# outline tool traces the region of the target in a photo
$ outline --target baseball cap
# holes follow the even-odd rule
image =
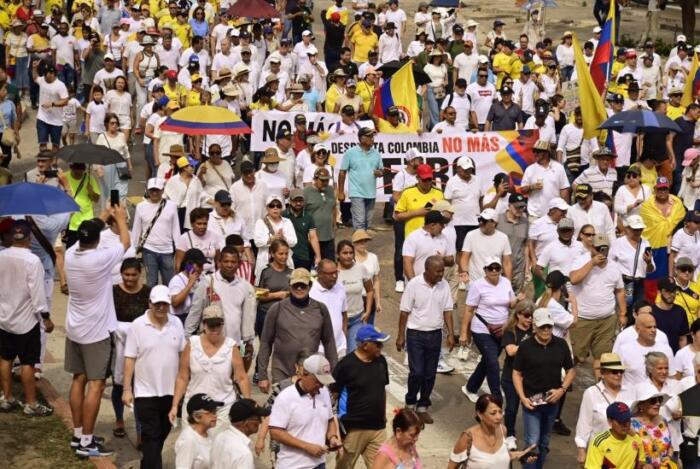
[[[686,36],[682,34],[678,34],[676,37],[676,43],[681,42],[685,43],[687,41],[687,37]]]
[[[304,360],[303,365],[304,370],[314,375],[319,382],[324,385],[329,385],[334,383],[335,381],[331,374],[331,369],[329,361],[322,355],[318,354],[314,354]]]
[[[100,239],[100,234],[103,228],[103,224],[93,219],[88,220],[84,220],[79,226],[78,231],[78,239],[81,244],[92,244]]]
[[[165,73],[165,77],[171,79],[176,79],[177,77],[177,71],[173,70],[167,70]]]
[[[327,168],[321,167],[316,169],[313,176],[315,179],[324,180],[330,180],[331,178],[330,174]]]
[[[362,127],[358,132],[358,136],[360,137],[369,136],[373,136],[376,134],[376,130],[372,128],[368,127]]]
[[[514,93],[513,92],[512,88],[509,86],[505,85],[503,86],[502,86],[500,91],[501,95],[510,94]]]
[[[606,415],[609,420],[615,421],[619,423],[625,424],[631,421],[632,414],[628,405],[623,402],[612,402],[606,409]],[[602,367],[602,358],[601,360],[601,369]],[[613,369],[619,369],[618,367]]]
[[[596,34],[602,32],[602,30],[600,26],[597,26],[593,28],[593,33]]]
[[[637,176],[641,175],[641,168],[639,164],[635,163],[635,164],[630,165],[627,169],[626,173],[629,173],[639,175]]]
[[[21,241],[29,238],[31,234],[31,224],[26,220],[14,220],[12,224],[11,229],[12,236],[14,241]]]
[[[461,156],[457,161],[457,166],[465,170],[472,169],[474,169],[474,163],[473,161],[470,157],[466,156]]]
[[[150,178],[147,183],[147,189],[154,189],[163,190],[164,188],[165,182],[163,179],[159,178]]]
[[[233,403],[229,411],[229,420],[232,422],[240,422],[248,419],[251,417],[265,417],[270,415],[271,409],[260,407],[254,400],[243,398]]]
[[[502,262],[500,257],[496,256],[488,256],[484,261],[484,267],[487,267],[495,264],[501,266],[502,266]]]
[[[115,60],[114,55],[110,53],[106,53],[104,56],[103,60],[109,60],[113,61]]]
[[[198,411],[204,410],[212,412],[216,411],[220,407],[224,406],[226,404],[220,401],[216,401],[206,394],[202,393],[199,393],[192,396],[187,403],[186,409],[188,415],[191,415]]]
[[[302,37],[306,36],[310,36],[313,37],[313,35],[311,31],[309,30],[304,30],[301,35],[302,35]]]
[[[548,210],[554,209],[558,209],[564,211],[568,210],[570,207],[563,199],[559,197],[554,197],[556,198],[551,199],[548,204]]]
[[[508,201],[508,202],[516,207],[523,208],[527,205],[525,197],[522,194],[514,193],[509,196]]]
[[[311,284],[311,276],[308,270],[304,268],[295,268],[290,275],[289,284],[292,285],[300,283],[307,285]]]
[[[304,199],[304,193],[303,189],[299,188],[296,188],[292,189],[289,196],[289,200],[291,201],[300,198]]]
[[[424,218],[424,224],[427,225],[438,223],[439,224],[445,224],[448,222],[443,215],[439,211],[435,210],[431,210],[427,212]]]
[[[563,218],[559,221],[557,226],[557,230],[574,230],[575,226],[573,220],[570,218],[565,218],[567,217]]]
[[[202,321],[205,321],[213,319],[219,319],[224,320],[224,314],[222,308],[216,304],[212,304],[203,309],[202,314]]]
[[[230,193],[226,190],[221,189],[215,193],[214,200],[219,203],[228,204],[232,203],[232,201]]]
[[[664,277],[658,281],[658,290],[668,291],[670,292],[674,292],[677,290],[677,286],[675,282],[667,277]]]
[[[554,322],[549,309],[545,308],[539,308],[534,311],[533,316],[533,323],[537,328],[547,325],[553,326]]]
[[[378,342],[382,343],[389,340],[390,336],[377,330],[374,326],[370,324],[366,324],[359,329],[356,334],[356,342],[360,343],[363,342]]]
[[[592,243],[595,248],[605,246],[609,247],[610,243],[607,235],[600,233],[596,233],[593,238],[593,239]]]
[[[540,117],[547,116],[548,112],[547,106],[543,105],[537,106],[537,107],[535,111],[535,115]],[[547,150],[549,150],[549,146],[548,144]]]
[[[390,106],[387,110],[387,115],[394,116],[399,116],[400,114],[399,108],[395,106]]]
[[[478,59],[478,63],[481,64],[488,64],[489,62],[488,57],[484,55],[479,55]]]
[[[624,220],[624,225],[630,228],[635,229],[642,229],[646,228],[646,226],[641,216],[635,214],[627,217],[625,221]]]
[[[575,199],[577,200],[584,199],[590,195],[592,194],[592,188],[590,184],[584,183],[583,184],[579,184],[576,186],[575,195]]]
[[[494,28],[500,26],[504,26],[505,24],[502,20],[498,19],[493,22],[493,26]]]
[[[414,160],[412,159],[418,158],[425,159],[424,155],[415,148],[411,148],[407,151],[406,156],[406,160],[409,161]]]
[[[291,139],[292,137],[290,130],[286,129],[279,129],[276,135],[276,140],[283,139]]]
[[[668,179],[662,176],[657,178],[655,186],[656,189],[663,188],[669,188],[670,186]]]
[[[497,219],[497,213],[494,209],[490,208],[485,208],[487,209],[482,210],[478,217],[479,219],[493,221]]]
[[[157,303],[164,303],[171,304],[170,291],[167,285],[157,285],[152,288],[150,292],[149,301],[154,304]]]
[[[430,165],[426,164],[422,164],[418,166],[416,173],[419,180],[432,179],[433,179],[434,176],[433,169]]]

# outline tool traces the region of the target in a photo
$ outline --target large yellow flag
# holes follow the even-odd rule
[[[694,102],[694,97],[697,86],[700,86],[697,75],[698,75],[699,64],[698,57],[696,53],[694,53],[691,68],[685,83],[683,95],[681,101],[681,106],[686,107]]]
[[[575,34],[573,35],[573,45],[575,56],[575,62],[576,72],[578,79],[578,85],[579,101],[582,113],[584,133],[584,139],[588,139],[598,137],[600,133],[599,126],[607,119],[607,115],[601,95],[598,92],[593,82],[588,65],[586,63],[579,43]]]

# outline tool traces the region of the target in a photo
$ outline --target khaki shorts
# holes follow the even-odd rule
[[[599,359],[602,353],[612,352],[618,321],[618,315],[614,313],[606,318],[592,320],[579,318],[575,326],[571,329],[570,334],[571,341],[574,357],[578,362],[584,362],[590,352],[595,360]]]
[[[72,374],[85,374],[88,380],[104,380],[112,375],[112,371],[114,367],[115,355],[114,351],[115,349],[113,336],[111,333],[109,337],[99,342],[88,344],[79,344],[66,338],[65,343],[65,359],[64,370]]]
[[[343,447],[344,451],[342,456],[336,460],[336,469],[354,468],[360,457],[363,458],[366,467],[371,467],[380,447],[387,439],[386,431],[384,429],[378,430],[360,430],[354,429],[349,431],[343,442]]]

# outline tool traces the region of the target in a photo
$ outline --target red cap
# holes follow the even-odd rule
[[[417,171],[417,176],[419,180],[432,179],[434,178],[433,170],[431,166],[427,164],[422,164],[418,166]]]
[[[631,50],[627,50],[625,54],[626,58],[636,58],[637,56],[637,54],[635,50],[633,49],[629,49]]]
[[[13,223],[13,219],[9,217],[1,219],[0,220],[0,234],[2,234],[9,233]]]
[[[177,72],[174,70],[167,70],[165,73],[165,77],[169,79],[176,79],[177,77]]]

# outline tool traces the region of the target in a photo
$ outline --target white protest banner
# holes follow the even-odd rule
[[[388,201],[392,191],[391,183],[395,173],[405,165],[405,156],[410,148],[415,148],[424,155],[426,163],[433,167],[436,175],[444,185],[450,177],[454,175],[453,164],[460,156],[470,156],[476,165],[476,172],[485,191],[493,186],[493,177],[498,173],[508,173],[512,184],[519,185],[525,168],[535,160],[532,149],[538,138],[538,130],[526,130],[528,131],[466,132],[447,134],[425,133],[421,135],[411,134],[376,134],[375,139],[375,147],[381,154],[386,171],[383,178],[377,178],[377,201]],[[335,171],[337,176],[344,152],[358,143],[357,135],[340,135],[326,141],[336,159]]]
[[[294,133],[294,119],[296,115],[301,114],[306,117],[307,125],[307,129],[319,132],[323,132],[328,130],[330,126],[341,120],[340,114],[330,113],[307,112],[256,111],[253,114],[251,129],[252,130],[251,141],[251,151],[263,152],[269,147],[275,145],[275,136],[280,129],[287,130]]]

